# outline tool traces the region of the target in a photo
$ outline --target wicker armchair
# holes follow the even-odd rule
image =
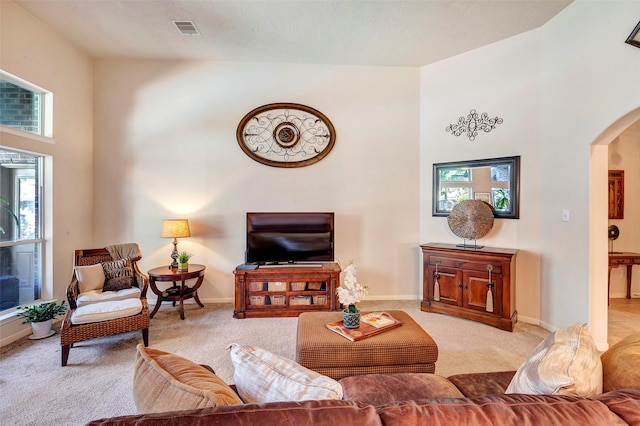
[[[74,343],[99,337],[137,330],[142,330],[144,346],[148,346],[148,330],[150,322],[148,302],[146,296],[149,281],[147,276],[141,273],[137,264],[141,257],[131,259],[134,276],[133,285],[141,289],[140,298],[142,306],[142,311],[135,315],[84,324],[72,324],[71,318],[74,312],[78,307],[77,300],[79,293],[78,279],[74,270],[71,282],[67,288],[67,297],[70,309],[66,312],[60,331],[60,335],[62,350],[62,367],[67,365],[70,349]],[[75,250],[74,266],[87,266],[114,260],[107,249],[93,249]]]

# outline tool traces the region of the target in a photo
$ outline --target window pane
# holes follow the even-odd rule
[[[510,209],[510,190],[505,188],[494,188],[490,191],[492,192],[493,204],[495,210],[502,211],[506,211]]]
[[[449,211],[457,204],[462,201],[469,200],[471,192],[471,188],[467,187],[446,187],[441,189],[439,200],[439,210]]]
[[[510,180],[511,173],[510,169],[510,165],[499,165],[491,167],[491,180],[495,182],[509,182]]]
[[[439,173],[440,173],[439,178],[441,182],[466,182],[471,181],[471,173],[470,169],[465,167],[466,168],[445,168],[440,170]]]
[[[12,308],[16,306],[29,303],[40,298],[41,292],[41,242],[26,244],[0,248],[0,311]]]
[[[4,79],[0,79],[0,124],[37,134],[42,134],[41,127],[41,94],[24,88]]]
[[[0,250],[0,311],[31,302],[40,298],[42,281],[42,256],[40,195],[41,179],[40,169],[41,157],[36,155],[0,149],[0,241],[1,245]]]

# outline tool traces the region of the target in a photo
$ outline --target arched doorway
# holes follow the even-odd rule
[[[608,238],[604,235],[608,225],[608,190],[607,185],[608,163],[608,145],[626,129],[640,119],[640,107],[617,120],[598,136],[591,146],[590,165],[589,223],[590,236],[589,273],[590,281],[589,285],[590,291],[589,297],[590,301],[589,322],[591,332],[597,342],[606,342],[608,331],[608,308],[607,290],[608,268]]]

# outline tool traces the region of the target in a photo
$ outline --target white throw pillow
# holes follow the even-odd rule
[[[234,383],[239,394],[246,403],[258,403],[282,401],[321,400],[326,399],[342,399],[343,393],[342,386],[335,380],[308,369],[291,360],[278,356],[263,349],[234,343],[227,347],[230,352],[231,360],[234,367]]]
[[[75,269],[78,280],[80,294],[92,290],[98,290],[102,291],[105,279],[104,271],[101,264],[93,264],[95,265],[83,266],[76,266]]]
[[[586,397],[595,397],[602,393],[603,377],[602,365],[599,352],[584,323],[578,323],[560,329],[545,338],[533,351],[518,370],[507,388],[506,393],[543,394],[553,394]]]

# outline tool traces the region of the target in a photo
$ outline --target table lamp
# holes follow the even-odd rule
[[[187,219],[172,219],[170,220],[163,220],[161,233],[161,237],[166,238],[173,238],[173,250],[171,254],[172,262],[169,268],[177,268],[178,266],[177,259],[179,255],[177,248],[178,243],[177,238],[190,237],[190,233],[189,224]]]

